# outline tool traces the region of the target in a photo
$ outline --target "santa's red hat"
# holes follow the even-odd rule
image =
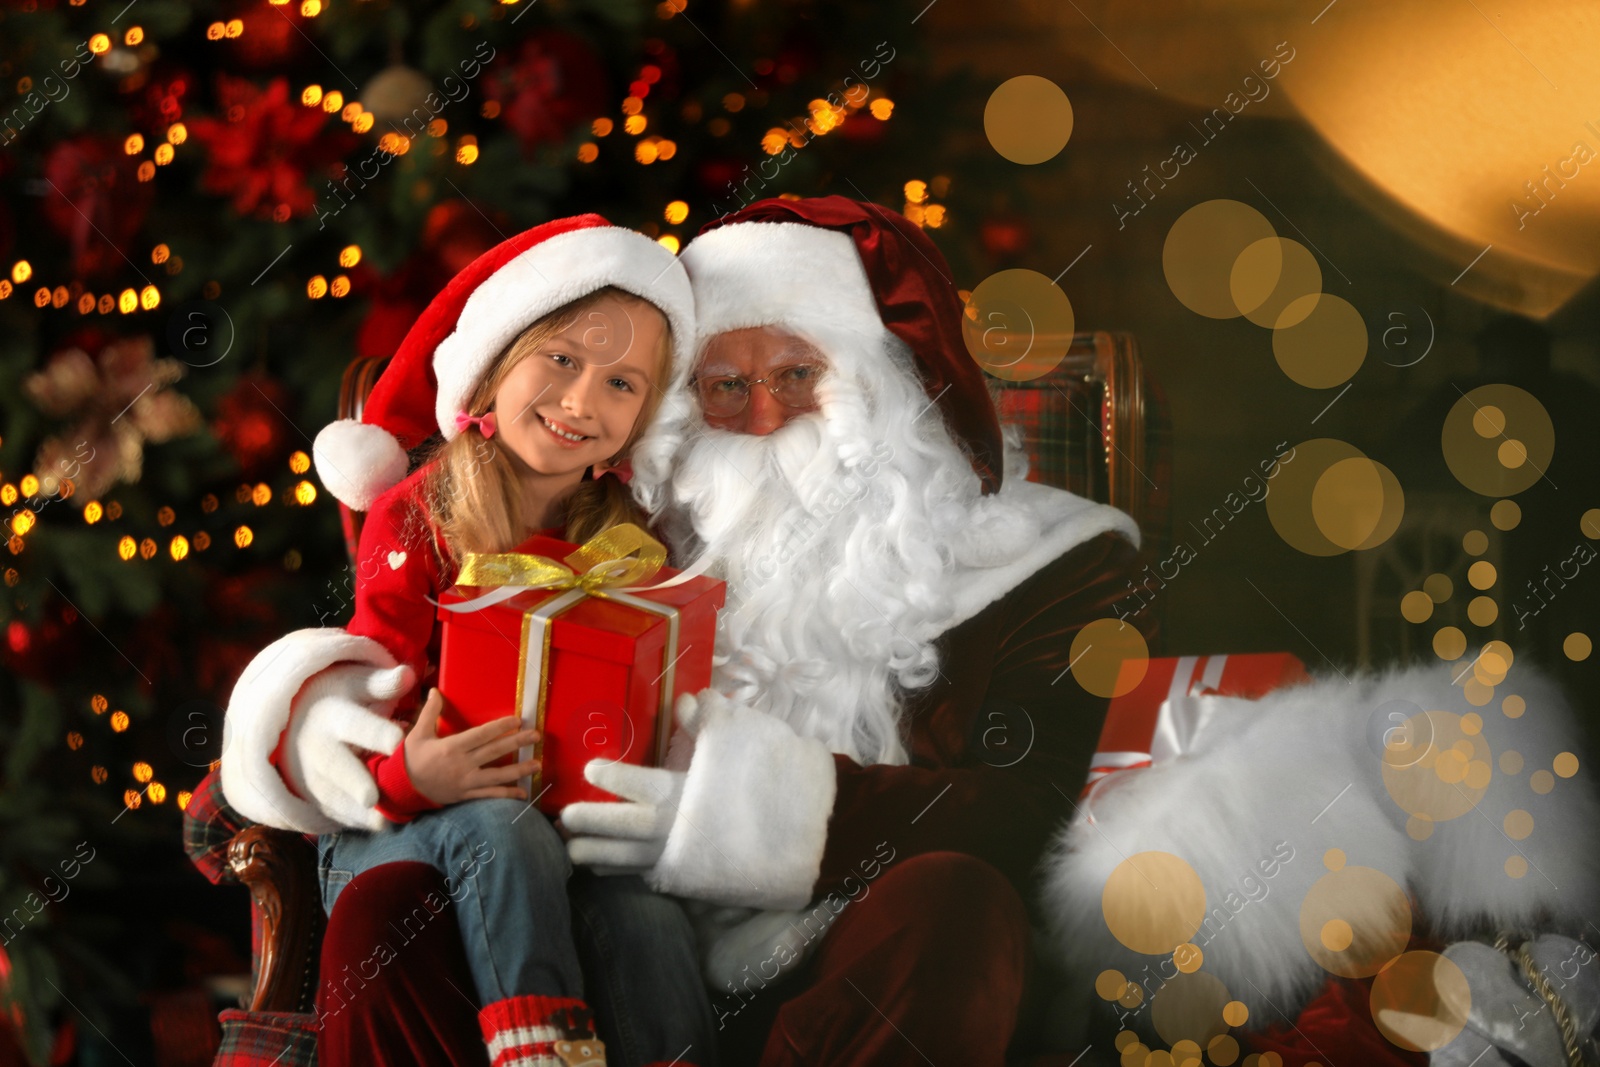
[[[341,419],[320,431],[312,447],[317,473],[330,493],[350,507],[360,511],[407,475],[408,452],[437,431],[448,441],[459,432],[455,418],[497,358],[525,328],[566,304],[610,285],[648,300],[665,314],[671,327],[674,349],[674,387],[687,376],[694,333],[693,298],[683,267],[666,247],[634,231],[612,225],[599,215],[587,214],[543,223],[500,243],[469,264],[436,296],[413,325],[364,404],[361,420]]]
[[[946,260],[919,227],[887,208],[838,196],[795,200],[767,199],[708,223],[681,256],[695,289],[697,327],[702,338],[730,330],[776,325],[804,334],[810,326],[818,332],[844,327],[870,334],[887,330],[909,345],[922,386],[958,442],[963,445],[986,494],[1000,489],[1004,450],[999,423],[982,371],[966,348],[961,335],[962,304]]]

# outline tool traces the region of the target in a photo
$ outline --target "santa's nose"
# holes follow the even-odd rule
[[[771,434],[781,427],[794,411],[782,404],[762,385],[752,386],[749,403],[746,409],[744,432],[760,436]]]

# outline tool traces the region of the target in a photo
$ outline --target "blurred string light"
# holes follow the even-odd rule
[[[903,187],[905,201],[901,213],[910,221],[919,226],[938,229],[946,223],[947,213],[945,206],[932,202],[932,195],[943,195],[948,189],[948,178],[938,177],[931,183],[918,179],[907,181]]]

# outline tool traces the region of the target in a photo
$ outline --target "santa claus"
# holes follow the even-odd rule
[[[872,205],[832,198],[760,202],[707,228],[682,255],[695,292],[699,345],[689,391],[668,399],[634,454],[635,494],[663,519],[675,551],[728,581],[713,687],[679,710],[683,735],[667,769],[594,763],[589,777],[627,802],[571,805],[562,814],[574,862],[643,872],[655,888],[724,908],[701,908],[710,984],[723,993],[719,1021],[763,1047],[761,1063],[913,1063],[934,1050],[944,1062],[1000,1064],[1016,1027],[1029,955],[1028,900],[1043,847],[1082,786],[1105,707],[1068,672],[1074,634],[1105,616],[1133,568],[1139,531],[1125,513],[1027,480],[1021,451],[1004,443],[984,377],[960,340],[961,307],[948,268],[932,243],[904,218]]]

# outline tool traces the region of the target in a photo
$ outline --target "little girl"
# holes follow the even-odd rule
[[[363,871],[393,861],[425,861],[445,875],[476,986],[481,1029],[493,1067],[587,1063],[706,1062],[713,1040],[710,1011],[696,967],[692,933],[676,902],[652,894],[637,876],[574,875],[561,836],[515,783],[538,770],[537,759],[500,767],[490,763],[539,739],[513,715],[442,738],[436,733],[443,700],[428,684],[439,646],[433,599],[452,585],[464,554],[510,552],[540,533],[578,542],[621,522],[647,523],[626,487],[629,450],[688,364],[682,348],[693,341],[692,298],[685,273],[670,251],[641,235],[586,216],[547,224],[512,238],[471,263],[426,309],[375,387],[358,422],[346,419],[323,430],[313,448],[318,472],[334,496],[366,514],[360,538],[355,613],[345,633],[378,642],[386,656],[370,652],[319,670],[299,691],[273,760],[300,800],[313,795],[345,822],[369,827],[321,833],[318,845],[323,904],[330,913],[343,890]],[[404,739],[349,727],[353,703],[391,715],[396,698],[427,691],[427,701]],[[407,452],[436,426],[444,440],[407,476]],[[370,779],[337,765],[351,743],[378,753],[365,760]]]

